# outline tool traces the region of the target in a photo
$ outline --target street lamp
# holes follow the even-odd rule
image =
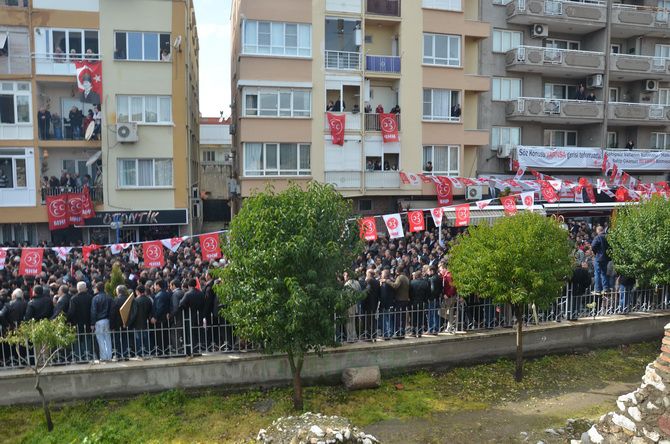
[[[123,227],[123,221],[120,220],[120,215],[116,213],[113,217],[113,220],[110,224],[110,228],[114,230],[116,230],[116,244],[120,243],[120,231]]]

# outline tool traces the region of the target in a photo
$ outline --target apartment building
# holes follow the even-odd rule
[[[122,222],[118,240],[126,242],[188,234],[198,228],[201,202],[198,187],[198,42],[192,1],[141,0],[0,0],[0,243],[14,241],[32,244],[43,241],[103,244],[116,241],[116,230],[109,229],[113,221]],[[45,203],[47,196],[65,191],[77,192],[87,182],[97,215],[66,229],[49,231]],[[96,111],[96,104],[100,107],[97,128],[91,138],[86,138],[87,116]],[[81,65],[84,61],[94,69],[82,75]]]
[[[221,228],[225,223],[230,222],[231,210],[230,193],[237,190],[229,187],[232,176],[233,168],[232,139],[230,132],[230,118],[226,119],[217,117],[200,117],[200,188],[203,210],[203,231],[215,231]]]
[[[491,129],[490,151],[483,147],[478,164],[478,174],[510,173],[510,160],[524,156],[523,146],[537,147],[536,155],[542,156],[544,150],[554,147],[568,147],[563,152],[575,157],[592,155],[594,150],[576,148],[606,148],[623,161],[628,172],[649,182],[663,176],[670,167],[663,152],[670,146],[670,25],[668,17],[670,2],[661,0],[618,1],[596,0],[481,0],[480,20],[492,23],[492,38],[483,41],[479,67],[481,72],[492,77],[492,89],[480,96],[479,126]],[[566,161],[557,156],[554,161],[539,162],[544,166],[538,169],[566,179],[600,174],[600,161]]]
[[[478,126],[478,96],[490,89],[490,78],[480,75],[478,62],[481,42],[490,36],[490,25],[481,22],[478,2],[467,0],[260,0],[249,1],[235,0],[232,12],[232,117],[233,149],[240,198],[271,183],[279,191],[291,181],[301,183],[311,180],[333,184],[343,195],[352,198],[358,213],[377,213],[411,207],[425,207],[435,202],[435,189],[431,184],[405,185],[400,182],[398,171],[471,177],[477,171],[477,147],[488,145],[489,133]],[[394,108],[400,141],[383,142],[379,114],[393,112]],[[326,114],[328,110],[345,118],[343,145],[333,143]]]

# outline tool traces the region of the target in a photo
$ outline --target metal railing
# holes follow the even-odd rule
[[[401,7],[400,0],[366,0],[366,13],[370,14],[383,15],[391,16],[400,17],[401,11]]]
[[[390,73],[399,74],[401,71],[401,58],[397,56],[366,55],[366,71],[382,73]]]
[[[329,50],[325,50],[325,65],[326,69],[341,70],[361,70],[361,53],[357,52],[335,51]]]
[[[72,53],[33,53],[32,57],[34,57],[36,73],[43,75],[76,75],[76,70],[74,62],[84,60],[96,61],[100,60],[100,54]]]
[[[83,192],[84,188],[80,187],[58,186],[60,187],[47,187],[41,188],[42,204],[43,206],[46,202],[46,197],[48,196],[59,195],[65,193],[78,193]],[[91,199],[94,202],[99,203],[103,202],[103,189],[102,185],[95,185],[89,187],[89,191]]]
[[[364,127],[365,131],[381,131],[381,126],[379,116],[381,115],[377,113],[364,113]],[[395,114],[398,128],[399,132],[401,129],[401,113]]]

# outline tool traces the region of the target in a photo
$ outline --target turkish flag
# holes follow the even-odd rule
[[[210,233],[208,234],[203,234],[199,236],[199,240],[200,244],[202,259],[209,261],[217,259],[221,257],[221,251],[219,243],[219,237],[217,233]]]
[[[142,244],[143,252],[143,256],[144,268],[162,268],[165,264],[163,252],[163,247],[160,241],[152,241],[150,242],[146,242]]]
[[[48,216],[49,230],[53,231],[66,228],[70,226],[70,221],[68,215],[67,194],[58,194],[60,195],[46,196],[46,205]]]
[[[534,192],[532,191],[528,191],[530,192],[525,192],[520,194],[521,201],[523,206],[524,206],[524,209],[531,211],[533,210],[534,202]]]
[[[512,216],[516,214],[517,213],[516,200],[516,196],[504,196],[506,197],[501,197],[500,199],[504,208],[504,211],[507,216]]]
[[[455,207],[455,213],[456,217],[455,224],[456,227],[462,227],[470,225],[470,206],[467,202],[466,204],[459,205]]]
[[[19,275],[24,276],[37,276],[42,270],[42,263],[44,250],[40,248],[23,248],[21,256],[19,270]]]
[[[95,213],[92,201],[90,195],[90,190],[89,186],[84,186],[82,194],[82,206],[81,204],[82,211],[81,215],[82,219],[90,219],[95,217]]]
[[[442,206],[447,206],[452,204],[453,200],[453,189],[450,181],[446,180],[440,180],[439,183],[435,183],[436,192],[437,196],[438,204]]]
[[[385,215],[384,214],[383,218],[389,233],[390,239],[400,238],[404,237],[404,232],[403,227],[401,221],[400,215],[396,213],[397,214]]]
[[[95,244],[90,244],[92,245],[84,246],[82,248],[82,252],[83,260],[84,262],[88,261],[89,257],[91,253],[92,252],[100,248],[101,247]]]
[[[437,228],[441,227],[442,223],[443,215],[443,209],[439,207],[431,209],[431,214],[434,223]]]
[[[98,61],[88,60],[74,61],[76,72],[78,89],[81,93],[80,100],[85,103],[94,104],[100,104],[102,103],[101,99],[103,95],[102,86],[102,63]]]
[[[388,113],[380,113],[379,116],[380,126],[382,134],[382,139],[383,143],[395,142],[399,141],[398,131],[397,118],[396,114]]]
[[[76,225],[80,225],[83,221],[82,216],[82,207],[83,193],[70,193],[66,195],[67,197],[69,220],[70,224]]]
[[[362,240],[369,241],[373,241],[377,239],[377,233],[375,217],[366,217],[359,220],[360,232],[360,236]]]
[[[424,218],[423,211],[408,211],[409,231],[412,232],[425,231],[425,222]]]
[[[5,248],[0,248],[0,270],[2,270],[6,267],[5,266],[7,255],[7,249]]]
[[[345,120],[346,118],[344,114],[338,115],[331,113],[327,113],[327,119],[329,126],[333,144],[343,146],[344,142],[345,124]]]
[[[541,181],[541,192],[544,199],[549,203],[554,203],[560,200],[557,194],[555,189],[546,181]]]

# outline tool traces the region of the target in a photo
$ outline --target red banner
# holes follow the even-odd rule
[[[5,248],[0,248],[0,270],[2,270],[6,267],[5,266],[7,255],[7,249]]]
[[[455,224],[456,227],[462,227],[470,225],[470,206],[467,202],[466,204],[459,205],[455,207],[455,213],[456,217]]]
[[[504,196],[506,197],[501,197],[500,199],[504,208],[504,211],[507,216],[512,216],[516,214],[517,213],[516,200],[516,196]]]
[[[82,219],[89,219],[95,217],[95,213],[92,201],[90,195],[90,188],[87,186],[85,186],[82,193],[82,216],[81,214]]]
[[[19,275],[24,276],[35,276],[41,273],[44,249],[39,248],[23,248],[21,256],[19,270]]]
[[[102,248],[101,247],[95,244],[90,244],[92,245],[83,246],[82,248],[82,252],[83,262],[87,262],[90,256],[91,252],[92,252],[100,248]]]
[[[555,189],[546,181],[541,181],[541,193],[544,199],[549,203],[554,203],[559,201],[559,198],[557,194]]]
[[[46,204],[48,216],[49,230],[53,231],[66,228],[70,226],[68,214],[67,195],[65,194],[59,194],[61,195],[46,196]]]
[[[74,61],[76,70],[78,88],[80,92],[80,100],[85,103],[96,105],[101,104],[101,97],[103,96],[102,87],[102,63],[98,61],[88,60]]]
[[[338,115],[330,113],[327,113],[327,119],[329,126],[333,144],[343,146],[344,142],[345,126],[345,122],[346,118],[344,114]]]
[[[412,211],[408,212],[409,230],[411,232],[425,231],[425,222],[424,218],[423,211],[419,210],[420,211]]]
[[[399,142],[397,119],[397,115],[390,113],[380,113],[379,116],[380,126],[382,135],[382,139],[383,143],[395,142]]]
[[[368,241],[373,241],[377,239],[377,234],[375,217],[366,217],[359,220],[360,230],[360,235],[361,239]]]
[[[217,259],[221,257],[221,250],[219,244],[219,236],[215,232],[210,234],[204,234],[199,236],[199,243],[200,243],[202,259],[208,261]]]
[[[445,180],[435,184],[438,204],[441,206],[447,206],[452,204],[453,200],[453,190],[451,184],[448,180]]]
[[[68,209],[69,220],[70,224],[77,225],[81,225],[83,220],[82,217],[82,207],[83,193],[70,193],[65,195],[67,197]]]
[[[163,247],[160,241],[150,241],[142,244],[143,250],[143,256],[144,268],[162,268],[165,264],[163,252]]]

